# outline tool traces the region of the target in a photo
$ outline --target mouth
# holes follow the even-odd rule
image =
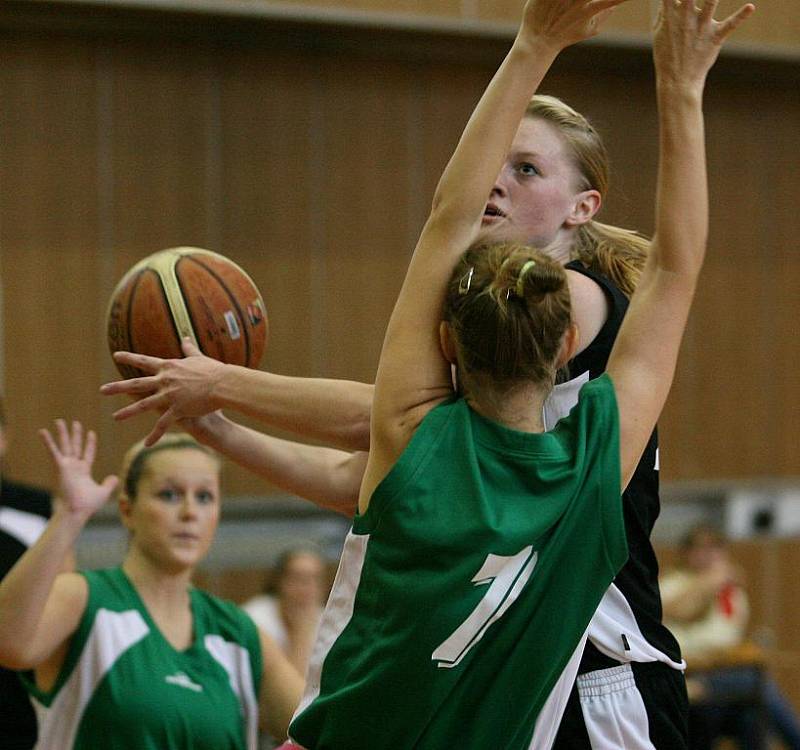
[[[195,534],[188,532],[177,532],[172,535],[175,540],[186,542],[195,542],[199,540],[199,536]]]
[[[494,203],[488,203],[485,208],[482,220],[482,224],[489,224],[497,222],[507,217],[507,214],[500,209]]]

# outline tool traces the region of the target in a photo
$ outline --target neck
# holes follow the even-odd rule
[[[562,265],[565,265],[574,259],[572,250],[576,238],[574,228],[566,229],[562,227],[552,241],[542,249],[548,256]]]
[[[466,399],[471,408],[479,414],[512,429],[524,432],[537,433],[544,432],[542,412],[547,393],[541,386],[533,383],[526,383],[498,392],[487,388],[481,389],[479,398],[467,394]]]
[[[135,587],[140,596],[147,604],[149,609],[156,608],[162,611],[186,608],[188,601],[188,591],[192,575],[194,569],[189,568],[176,571],[168,571],[161,568],[141,553],[136,547],[132,546],[122,565],[123,570]]]

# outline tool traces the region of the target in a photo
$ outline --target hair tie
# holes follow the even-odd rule
[[[516,284],[515,290],[518,297],[524,297],[524,279],[525,275],[530,269],[536,265],[536,260],[528,260],[523,265],[520,270]]]
[[[474,265],[464,275],[459,282],[458,291],[459,295],[465,295],[469,292],[474,271]]]

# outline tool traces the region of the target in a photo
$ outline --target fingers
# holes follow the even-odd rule
[[[61,454],[57,445],[49,430],[43,428],[38,431],[39,436],[40,436],[52,457],[56,461],[60,458]]]
[[[699,16],[699,22],[702,24],[708,24],[713,20],[714,14],[718,5],[718,0],[706,0],[701,9]]]
[[[118,421],[122,421],[138,415],[150,410],[161,411],[167,406],[169,400],[163,395],[157,393],[137,401],[122,408],[113,413],[113,418]]]
[[[88,432],[84,449],[83,460],[90,466],[92,465],[95,458],[97,439],[96,434],[94,430],[90,430]]]
[[[60,418],[56,420],[56,429],[58,437],[58,443],[61,455],[66,456],[71,455],[71,444],[68,431],[64,420]]]
[[[135,367],[144,371],[154,373],[169,360],[130,352],[120,351],[114,353],[113,357],[116,362]]]
[[[107,491],[109,496],[114,492],[119,484],[119,478],[115,475],[106,476],[100,485]]]
[[[182,340],[181,345],[183,353],[187,356],[203,356],[202,352],[192,341],[189,337],[184,337]]]
[[[126,394],[135,395],[149,394],[154,392],[158,388],[156,376],[149,376],[145,377],[127,379],[104,384],[100,388],[100,392],[104,395]]]
[[[158,420],[153,429],[145,439],[144,443],[147,448],[155,444],[166,432],[175,420],[174,410],[170,407]]]
[[[752,3],[748,3],[719,23],[717,30],[717,38],[720,42],[725,40],[735,29],[755,11],[755,7]]]
[[[72,455],[80,457],[82,453],[83,443],[83,424],[76,420],[73,420],[72,425],[71,437],[70,435]]]

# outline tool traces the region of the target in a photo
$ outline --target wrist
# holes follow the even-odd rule
[[[519,31],[515,40],[514,45],[518,51],[530,56],[540,61],[550,63],[556,58],[564,47],[547,38],[537,34],[532,31],[527,31],[523,26]]]
[[[658,100],[668,99],[671,104],[677,103],[698,104],[702,103],[702,98],[704,87],[704,80],[691,81],[676,79],[666,75],[656,76],[656,89]]]
[[[50,525],[65,535],[73,537],[73,540],[78,537],[80,533],[87,523],[93,512],[83,509],[78,510],[68,508],[63,505],[63,501],[54,501],[54,510],[50,521]]]

